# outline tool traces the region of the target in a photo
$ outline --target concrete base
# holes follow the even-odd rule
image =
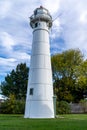
[[[52,108],[53,106],[52,101],[27,101],[28,104],[27,105],[24,118],[54,118],[54,111],[52,111],[53,109]]]

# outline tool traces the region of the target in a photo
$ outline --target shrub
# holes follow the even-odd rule
[[[0,113],[7,114],[23,114],[24,112],[25,103],[24,100],[16,100],[14,95],[10,95],[9,99],[1,103],[1,105],[0,110],[1,108]]]
[[[59,101],[61,102],[57,102],[57,114],[69,114],[70,112],[70,108],[69,104],[65,101]]]

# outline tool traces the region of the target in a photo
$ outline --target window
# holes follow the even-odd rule
[[[33,88],[30,88],[30,93],[28,94],[33,95]]]
[[[35,23],[35,29],[38,25],[38,23]]]
[[[37,15],[37,10],[35,10],[34,13],[34,15]]]

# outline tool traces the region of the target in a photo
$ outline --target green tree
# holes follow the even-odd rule
[[[51,59],[52,61],[53,78],[54,84],[54,91],[57,96],[57,100],[61,101],[62,100],[70,102],[73,101],[77,101],[75,100],[79,101],[75,98],[80,98],[75,96],[77,91],[78,87],[76,89],[76,82],[78,77],[77,74],[78,66],[82,66],[81,65],[83,62],[83,56],[80,50],[78,49],[71,49],[67,51],[62,52],[64,53],[53,55]]]
[[[77,90],[80,90],[76,92],[79,92],[77,93],[78,96],[78,93],[79,93],[79,97],[81,97],[82,100],[84,97],[87,98],[87,60],[83,62],[80,66],[78,66],[78,68],[77,68],[77,81],[76,81],[76,88],[79,88]],[[81,97],[82,96],[82,97]]]
[[[7,96],[9,96],[11,94],[15,95],[16,99],[20,99],[25,98],[26,94],[27,87],[28,77],[28,73],[29,69],[26,65],[24,62],[24,64],[22,63],[20,64],[18,64],[15,71],[14,68],[9,75],[8,73],[6,77],[5,76],[5,81],[1,83],[1,89],[3,94]]]

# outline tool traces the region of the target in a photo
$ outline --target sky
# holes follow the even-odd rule
[[[34,10],[38,7],[42,6],[48,9],[53,19],[53,25],[50,31],[50,47],[51,55],[58,53],[61,53],[66,50],[71,49],[80,49],[86,60],[87,58],[87,0],[37,0],[0,0],[0,83],[4,80],[5,76],[10,73],[13,69],[15,69],[17,65],[21,63],[26,63],[28,67],[30,63],[31,48],[32,44],[32,31],[33,31],[29,24],[29,18],[33,13]]]

